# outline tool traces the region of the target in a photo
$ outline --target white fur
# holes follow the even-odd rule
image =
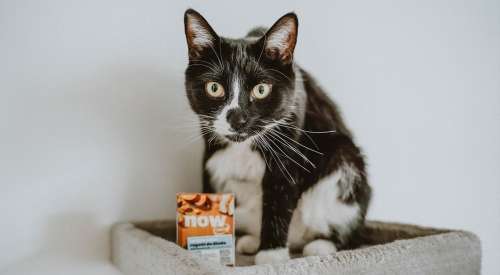
[[[356,204],[348,205],[338,200],[339,193],[338,182],[344,177],[343,172],[340,170],[322,179],[314,186],[309,190],[302,194],[301,199],[299,200],[297,209],[294,211],[289,229],[288,244],[291,247],[300,247],[308,242],[313,240],[315,236],[320,235],[328,236],[330,232],[330,227],[333,225],[338,232],[341,239],[347,235],[350,231],[349,224],[359,216],[359,206]]]
[[[354,193],[353,186],[354,186],[352,183],[359,179],[361,175],[360,175],[358,171],[352,164],[348,164],[344,163],[339,169],[339,173],[341,173],[341,179],[343,183],[343,187],[347,189],[345,191],[342,195],[341,193],[341,197],[344,201],[345,200]]]
[[[236,229],[240,230],[256,237],[260,237],[262,203],[262,194],[261,183],[265,170],[265,163],[259,153],[251,150],[251,140],[246,140],[245,142],[237,143],[231,143],[224,149],[217,152],[207,161],[206,166],[211,175],[211,181],[214,187],[217,192],[230,192],[235,194],[238,205],[235,211]]]
[[[294,92],[295,97],[294,100],[295,104],[290,107],[297,110],[294,111],[300,112],[298,113],[305,111],[305,105],[307,102],[307,94],[305,90],[304,79],[303,81],[303,76],[298,66],[294,65],[293,68],[295,75],[295,94]],[[305,118],[298,118],[298,124],[302,129],[303,123],[303,119]]]
[[[231,127],[227,120],[227,114],[229,110],[237,108],[239,106],[238,103],[241,90],[241,85],[240,80],[236,72],[235,72],[233,76],[232,83],[232,98],[230,102],[225,106],[217,116],[214,122],[214,127],[216,132],[221,136],[235,134]]]
[[[217,152],[207,161],[206,166],[210,173],[213,186],[217,192],[231,192],[235,194],[238,204],[235,213],[237,230],[250,234],[242,237],[237,244],[237,251],[245,253],[255,253],[260,243],[260,237],[262,210],[262,192],[261,183],[266,167],[265,163],[259,153],[251,150],[251,138],[241,143],[230,142],[227,147]],[[354,179],[360,176],[355,168],[349,165],[343,165],[337,171],[322,179],[302,195],[294,212],[290,225],[287,243],[289,247],[299,247],[304,248],[303,253],[307,255],[316,255],[329,254],[336,251],[334,244],[326,240],[314,240],[317,235],[329,236],[331,226],[335,226],[341,240],[351,231],[350,225],[359,215],[359,205],[355,204],[348,205],[338,200],[339,196],[339,182],[346,182],[348,188]],[[226,118],[227,113],[230,109],[238,107],[238,101],[240,90],[240,80],[235,75],[232,85],[233,96],[230,103],[223,108],[216,121],[216,129],[219,134],[230,133],[230,128]],[[280,249],[261,251],[257,254],[255,259],[257,264],[280,261],[289,259],[288,248],[280,248]],[[296,96],[306,97],[300,71],[294,67],[296,75]],[[305,108],[298,104],[295,108]]]
[[[250,149],[251,141],[247,141],[239,143],[231,143],[224,149],[217,152],[207,161],[206,168],[210,171],[212,183],[217,192],[230,192],[234,193],[238,202],[238,206],[235,213],[237,230],[245,232],[250,235],[242,237],[237,245],[237,251],[244,253],[254,254],[260,244],[261,219],[262,213],[262,194],[261,183],[265,170],[265,164],[259,153]],[[350,231],[349,224],[359,216],[359,208],[358,204],[348,205],[338,200],[339,192],[338,184],[340,180],[350,180],[357,175],[356,170],[349,166],[343,166],[338,171],[324,178],[309,190],[303,193],[293,214],[289,229],[288,240],[288,247],[304,247],[304,255],[319,255],[332,253],[336,251],[334,244],[325,240],[313,240],[318,234],[328,236],[330,232],[330,226],[334,226],[339,234],[339,238],[343,238]],[[288,249],[259,252],[260,257],[256,258],[257,263],[266,263],[274,260],[279,261],[289,258],[282,255]]]
[[[238,253],[249,254],[254,254],[257,252],[260,245],[260,240],[258,237],[251,235],[244,235],[238,239],[236,246],[236,250]]]
[[[241,86],[240,80],[237,74],[238,73],[235,73],[232,80],[232,91],[233,95],[232,99],[230,103],[227,107],[228,109],[232,109],[238,107],[238,102],[241,89],[240,90]]]
[[[191,15],[188,15],[188,26],[194,35],[192,42],[197,47],[201,48],[209,46],[213,46],[213,42],[214,38],[212,35],[200,21],[195,17]]]
[[[290,21],[286,21],[286,22],[282,24],[279,28],[271,33],[267,38],[266,47],[271,48],[276,48],[280,50],[280,52],[285,49],[289,47],[288,43],[290,34],[295,31],[295,27],[294,22]]]
[[[331,241],[322,239],[317,239],[315,240],[310,242],[303,248],[303,252],[302,252],[304,256],[323,255],[327,255],[335,253],[337,250],[335,246]]]
[[[260,264],[265,264],[269,263],[282,262],[287,260],[290,259],[288,248],[278,248],[276,249],[262,250],[257,253],[255,257],[255,263],[259,265]]]

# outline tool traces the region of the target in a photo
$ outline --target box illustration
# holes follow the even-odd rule
[[[234,247],[235,243],[234,224],[234,194],[186,193],[177,193],[177,211],[176,215],[177,225],[177,244],[204,259],[214,261],[224,265],[228,265],[233,266],[235,261],[235,251]]]

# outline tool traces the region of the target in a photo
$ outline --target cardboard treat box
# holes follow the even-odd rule
[[[177,225],[176,236],[177,244],[181,247],[186,249],[194,255],[198,256],[202,259],[212,261],[224,265],[233,266],[235,262],[234,205],[234,194],[215,194],[193,193],[177,193],[177,211],[176,217]]]

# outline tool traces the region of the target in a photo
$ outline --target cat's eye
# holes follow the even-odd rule
[[[222,85],[216,82],[214,82],[210,81],[212,82],[207,82],[205,85],[205,90],[208,95],[213,98],[220,98],[224,96],[225,94],[224,89]]]
[[[271,84],[264,83],[260,83],[255,86],[254,87],[252,90],[252,97],[256,99],[263,99],[269,95],[272,87]]]

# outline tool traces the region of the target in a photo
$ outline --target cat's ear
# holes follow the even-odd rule
[[[187,9],[184,16],[185,31],[186,39],[187,39],[189,58],[198,58],[206,50],[216,45],[216,41],[219,39],[215,32],[204,18],[196,11],[192,9]]]
[[[298,19],[295,13],[291,12],[283,16],[268,30],[266,34],[262,39],[264,39],[263,43],[265,53],[267,57],[273,60],[278,60],[286,64],[290,64],[293,60],[293,56],[294,50],[296,44],[298,31]]]

